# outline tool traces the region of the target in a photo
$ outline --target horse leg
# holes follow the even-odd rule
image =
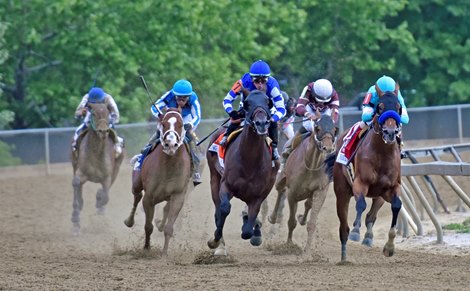
[[[223,229],[225,222],[226,218],[229,214],[231,210],[231,206],[229,194],[224,183],[221,184],[220,191],[219,201],[212,199],[215,201],[216,209],[215,217],[216,229],[214,233],[214,238],[208,241],[209,248],[214,249],[219,245],[220,240],[223,236]]]
[[[242,233],[241,235],[242,239],[250,239],[250,243],[254,246],[258,246],[262,243],[261,224],[259,220],[257,220],[257,216],[260,210],[261,205],[263,200],[259,199],[252,203],[248,204],[248,211],[247,215],[243,217]]]
[[[371,247],[373,243],[373,226],[375,223],[378,211],[382,206],[384,204],[385,200],[380,197],[373,199],[372,205],[370,210],[366,216],[365,222],[367,229],[363,239],[362,244]]]
[[[137,207],[143,196],[142,192],[143,188],[143,187],[140,176],[140,171],[133,171],[132,176],[132,192],[134,197],[133,208],[132,206],[131,212],[129,216],[124,222],[126,226],[131,227],[134,225],[134,218],[136,210]]]
[[[152,222],[154,214],[155,209],[155,205],[153,203],[151,196],[146,194],[143,200],[143,206],[145,214],[145,240],[144,249],[150,249],[150,238],[153,231],[153,226]]]
[[[297,222],[295,217],[297,210],[297,201],[295,201],[287,192],[287,197],[289,206],[289,210],[288,229],[288,234],[287,243],[293,243],[292,237],[293,235],[293,230],[295,229]]]
[[[101,215],[104,214],[105,209],[104,206],[108,203],[109,199],[109,191],[111,184],[111,177],[107,177],[105,181],[100,184],[102,184],[102,188],[97,191],[96,196],[96,202],[95,206],[97,210],[97,213]]]
[[[359,241],[360,239],[360,234],[361,220],[362,214],[366,208],[367,206],[364,196],[364,195],[360,194],[359,196],[355,196],[356,204],[356,217],[353,224],[353,228],[350,233],[349,235],[349,239],[353,241]]]
[[[347,261],[347,249],[346,247],[348,239],[349,232],[350,230],[348,224],[348,214],[350,198],[351,198],[350,191],[352,190],[343,189],[339,186],[339,182],[336,184],[334,184],[335,188],[335,192],[337,200],[336,201],[337,215],[340,222],[339,233],[341,244],[341,262],[343,263]],[[347,183],[347,181],[343,181],[343,183]]]
[[[388,240],[383,249],[383,254],[387,257],[393,256],[394,252],[394,239],[396,236],[396,226],[398,215],[400,211],[402,204],[402,203],[400,199],[397,194],[394,194],[394,195],[391,202],[392,216],[392,222],[391,227],[389,231],[388,238]]]
[[[268,217],[268,221],[272,224],[274,224],[281,220],[282,212],[284,206],[285,194],[285,189],[281,189],[283,190],[279,190],[277,196],[276,200],[275,205],[271,213]]]
[[[83,184],[86,182],[81,180],[79,175],[75,175],[72,181],[73,191],[74,189],[73,198],[73,209],[72,216],[71,220],[73,224],[73,234],[75,235],[79,235],[80,231],[80,213],[83,207],[83,199],[82,192]]]
[[[164,237],[165,237],[163,250],[162,253],[165,257],[167,255],[170,238],[173,236],[174,228],[174,224],[183,206],[186,191],[182,191],[184,192],[180,194],[176,194],[172,195],[170,200],[164,208],[169,208],[163,211],[167,213],[168,220],[164,227]]]
[[[165,223],[167,222],[168,214],[170,207],[170,202],[166,202],[166,203],[163,209],[163,215],[161,220],[159,220],[155,219],[155,223],[157,226],[157,228],[161,233],[164,229]]]
[[[328,184],[327,187],[323,189],[321,189],[316,193],[313,194],[314,199],[315,201],[314,202],[312,197],[312,211],[311,211],[309,220],[307,226],[307,241],[304,250],[304,254],[308,256],[310,253],[311,244],[313,240],[313,236],[316,229],[317,219],[321,209],[325,201],[327,193],[328,188]]]
[[[309,211],[312,207],[312,198],[307,198],[304,205],[305,206],[304,213],[298,215],[297,219],[300,225],[305,225],[307,220],[307,216]]]

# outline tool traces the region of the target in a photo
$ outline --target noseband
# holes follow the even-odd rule
[[[164,149],[164,151],[168,151],[169,147],[165,147],[165,143],[164,142],[169,134],[173,133],[176,137],[177,141],[177,148],[178,148],[183,144],[184,140],[182,137],[185,133],[184,128],[182,134],[178,133],[175,129],[174,123],[175,125],[178,121],[178,118],[182,123],[183,118],[181,114],[179,112],[173,111],[168,111],[164,116],[162,122],[162,126],[160,130],[160,142]],[[163,131],[163,122],[170,123],[170,128],[165,131]],[[171,114],[178,115],[175,117],[170,115],[173,115]]]

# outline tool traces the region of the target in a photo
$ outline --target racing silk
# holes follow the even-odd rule
[[[336,124],[339,118],[339,108],[340,104],[339,97],[338,93],[333,88],[333,95],[330,101],[323,103],[317,102],[314,96],[313,92],[313,88],[314,82],[311,82],[304,88],[298,100],[296,108],[296,115],[301,117],[305,116],[308,112],[306,107],[309,106],[315,112],[317,107],[321,113],[328,114],[330,117],[334,111],[335,112],[334,119],[334,123]]]
[[[362,120],[366,123],[370,122],[375,114],[375,106],[378,102],[379,97],[377,93],[374,85],[369,88],[369,89],[364,99],[363,103]],[[404,102],[404,98],[402,96],[400,90],[398,92],[398,100],[402,108],[401,115],[401,124],[408,124],[409,120],[409,116],[408,115],[406,106]]]
[[[233,109],[232,103],[241,95],[247,96],[251,91],[256,90],[256,88],[249,73],[246,73],[242,78],[235,82],[231,89],[227,94],[224,99],[223,104],[225,110],[228,115]],[[272,116],[274,122],[276,122],[283,118],[286,113],[286,111],[281,93],[280,87],[276,79],[270,76],[267,81],[266,86],[266,95],[272,100],[275,110]],[[240,106],[242,109],[243,100],[241,100]]]
[[[201,120],[201,109],[200,104],[198,100],[198,96],[193,92],[189,98],[188,102],[186,104],[182,109],[183,123],[191,123],[193,130],[197,127]],[[170,108],[177,108],[178,106],[175,96],[171,90],[170,90],[158,99],[151,108],[151,111],[154,116],[158,118],[163,109]],[[160,112],[157,111],[155,107],[157,107]]]
[[[118,108],[116,103],[113,97],[110,95],[106,93],[105,95],[104,102],[106,104],[107,108],[109,111],[109,117],[113,124],[115,124],[119,123],[120,116]],[[88,93],[83,96],[81,101],[77,107],[76,112],[82,111],[85,108],[87,108],[88,100],[89,97]],[[87,114],[83,121],[86,123],[88,123],[90,119],[90,112],[87,112]]]

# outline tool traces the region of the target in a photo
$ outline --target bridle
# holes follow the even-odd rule
[[[182,124],[183,117],[180,112],[174,111],[167,111],[163,117],[161,122],[160,133],[160,141],[162,145],[164,153],[170,154],[171,149],[169,144],[164,142],[168,139],[167,138],[171,139],[171,135],[174,135],[176,137],[176,141],[175,148],[179,148],[183,144],[186,131],[182,125],[182,132],[178,133],[174,126],[178,121]],[[170,127],[167,130],[163,131],[163,123],[169,123]]]

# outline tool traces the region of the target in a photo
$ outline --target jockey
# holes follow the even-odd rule
[[[280,119],[284,117],[286,111],[278,82],[271,74],[270,68],[268,64],[262,60],[258,60],[253,63],[250,68],[250,71],[242,76],[241,79],[237,80],[225,97],[223,103],[224,108],[227,114],[231,117],[230,124],[223,138],[219,144],[225,147],[229,134],[231,133],[236,129],[240,123],[240,119],[244,117],[243,104],[244,99],[251,91],[256,90],[264,91],[271,100],[273,105],[271,109],[272,114],[271,119],[270,126],[268,130],[269,136],[272,140],[272,159],[275,160],[279,159],[279,154],[277,149],[278,141],[278,133],[277,124]],[[240,95],[242,95],[239,110],[234,110],[232,106],[233,101]]]
[[[185,80],[177,80],[174,84],[172,89],[168,91],[155,102],[151,108],[151,111],[154,116],[158,118],[162,115],[162,110],[169,108],[181,108],[184,125],[192,159],[192,176],[194,186],[201,184],[202,183],[201,176],[199,172],[200,162],[196,147],[196,136],[195,131],[201,120],[201,109],[197,94],[193,91],[191,82]],[[160,136],[158,129],[150,139],[148,144],[144,147],[134,169],[140,170],[140,166],[152,147],[158,140]]]
[[[283,153],[283,164],[285,162],[292,151],[292,143],[302,135],[308,132],[313,132],[312,121],[317,120],[316,115],[317,109],[321,114],[325,114],[331,116],[334,112],[333,121],[336,125],[339,117],[339,107],[340,105],[339,96],[329,80],[325,79],[319,79],[305,86],[298,101],[295,111],[296,115],[305,118],[304,122],[295,135],[288,143]]]
[[[72,147],[72,151],[75,152],[77,151],[77,140],[81,133],[87,128],[90,121],[91,115],[88,109],[88,103],[102,103],[106,104],[109,111],[109,120],[110,126],[114,131],[114,124],[118,124],[120,116],[118,108],[116,103],[113,97],[109,94],[104,92],[102,88],[97,87],[93,87],[88,93],[83,96],[81,101],[77,107],[75,113],[75,118],[83,118],[83,122],[76,130],[73,138]],[[123,138],[116,134],[115,145],[116,156],[118,156],[122,153],[122,149],[124,142]]]
[[[388,91],[392,92],[396,95],[401,106],[401,124],[408,124],[409,118],[404,100],[399,89],[399,86],[392,77],[384,75],[378,79],[375,84],[370,87],[364,98],[362,113],[362,121],[358,122],[354,125],[351,128],[344,138],[344,142],[336,161],[346,165],[351,157],[352,151],[345,150],[349,144],[353,145],[357,142],[359,134],[361,131],[369,126],[375,114],[375,105],[380,97]],[[402,152],[403,145],[400,134],[397,137],[397,141],[400,146],[401,158],[405,158],[407,156]]]
[[[284,134],[287,139],[288,140],[294,136],[294,130],[293,123],[295,118],[294,114],[296,103],[296,99],[292,97],[289,97],[287,93],[285,91],[281,91],[281,92],[286,110],[286,115],[279,121],[281,128],[282,133]]]

